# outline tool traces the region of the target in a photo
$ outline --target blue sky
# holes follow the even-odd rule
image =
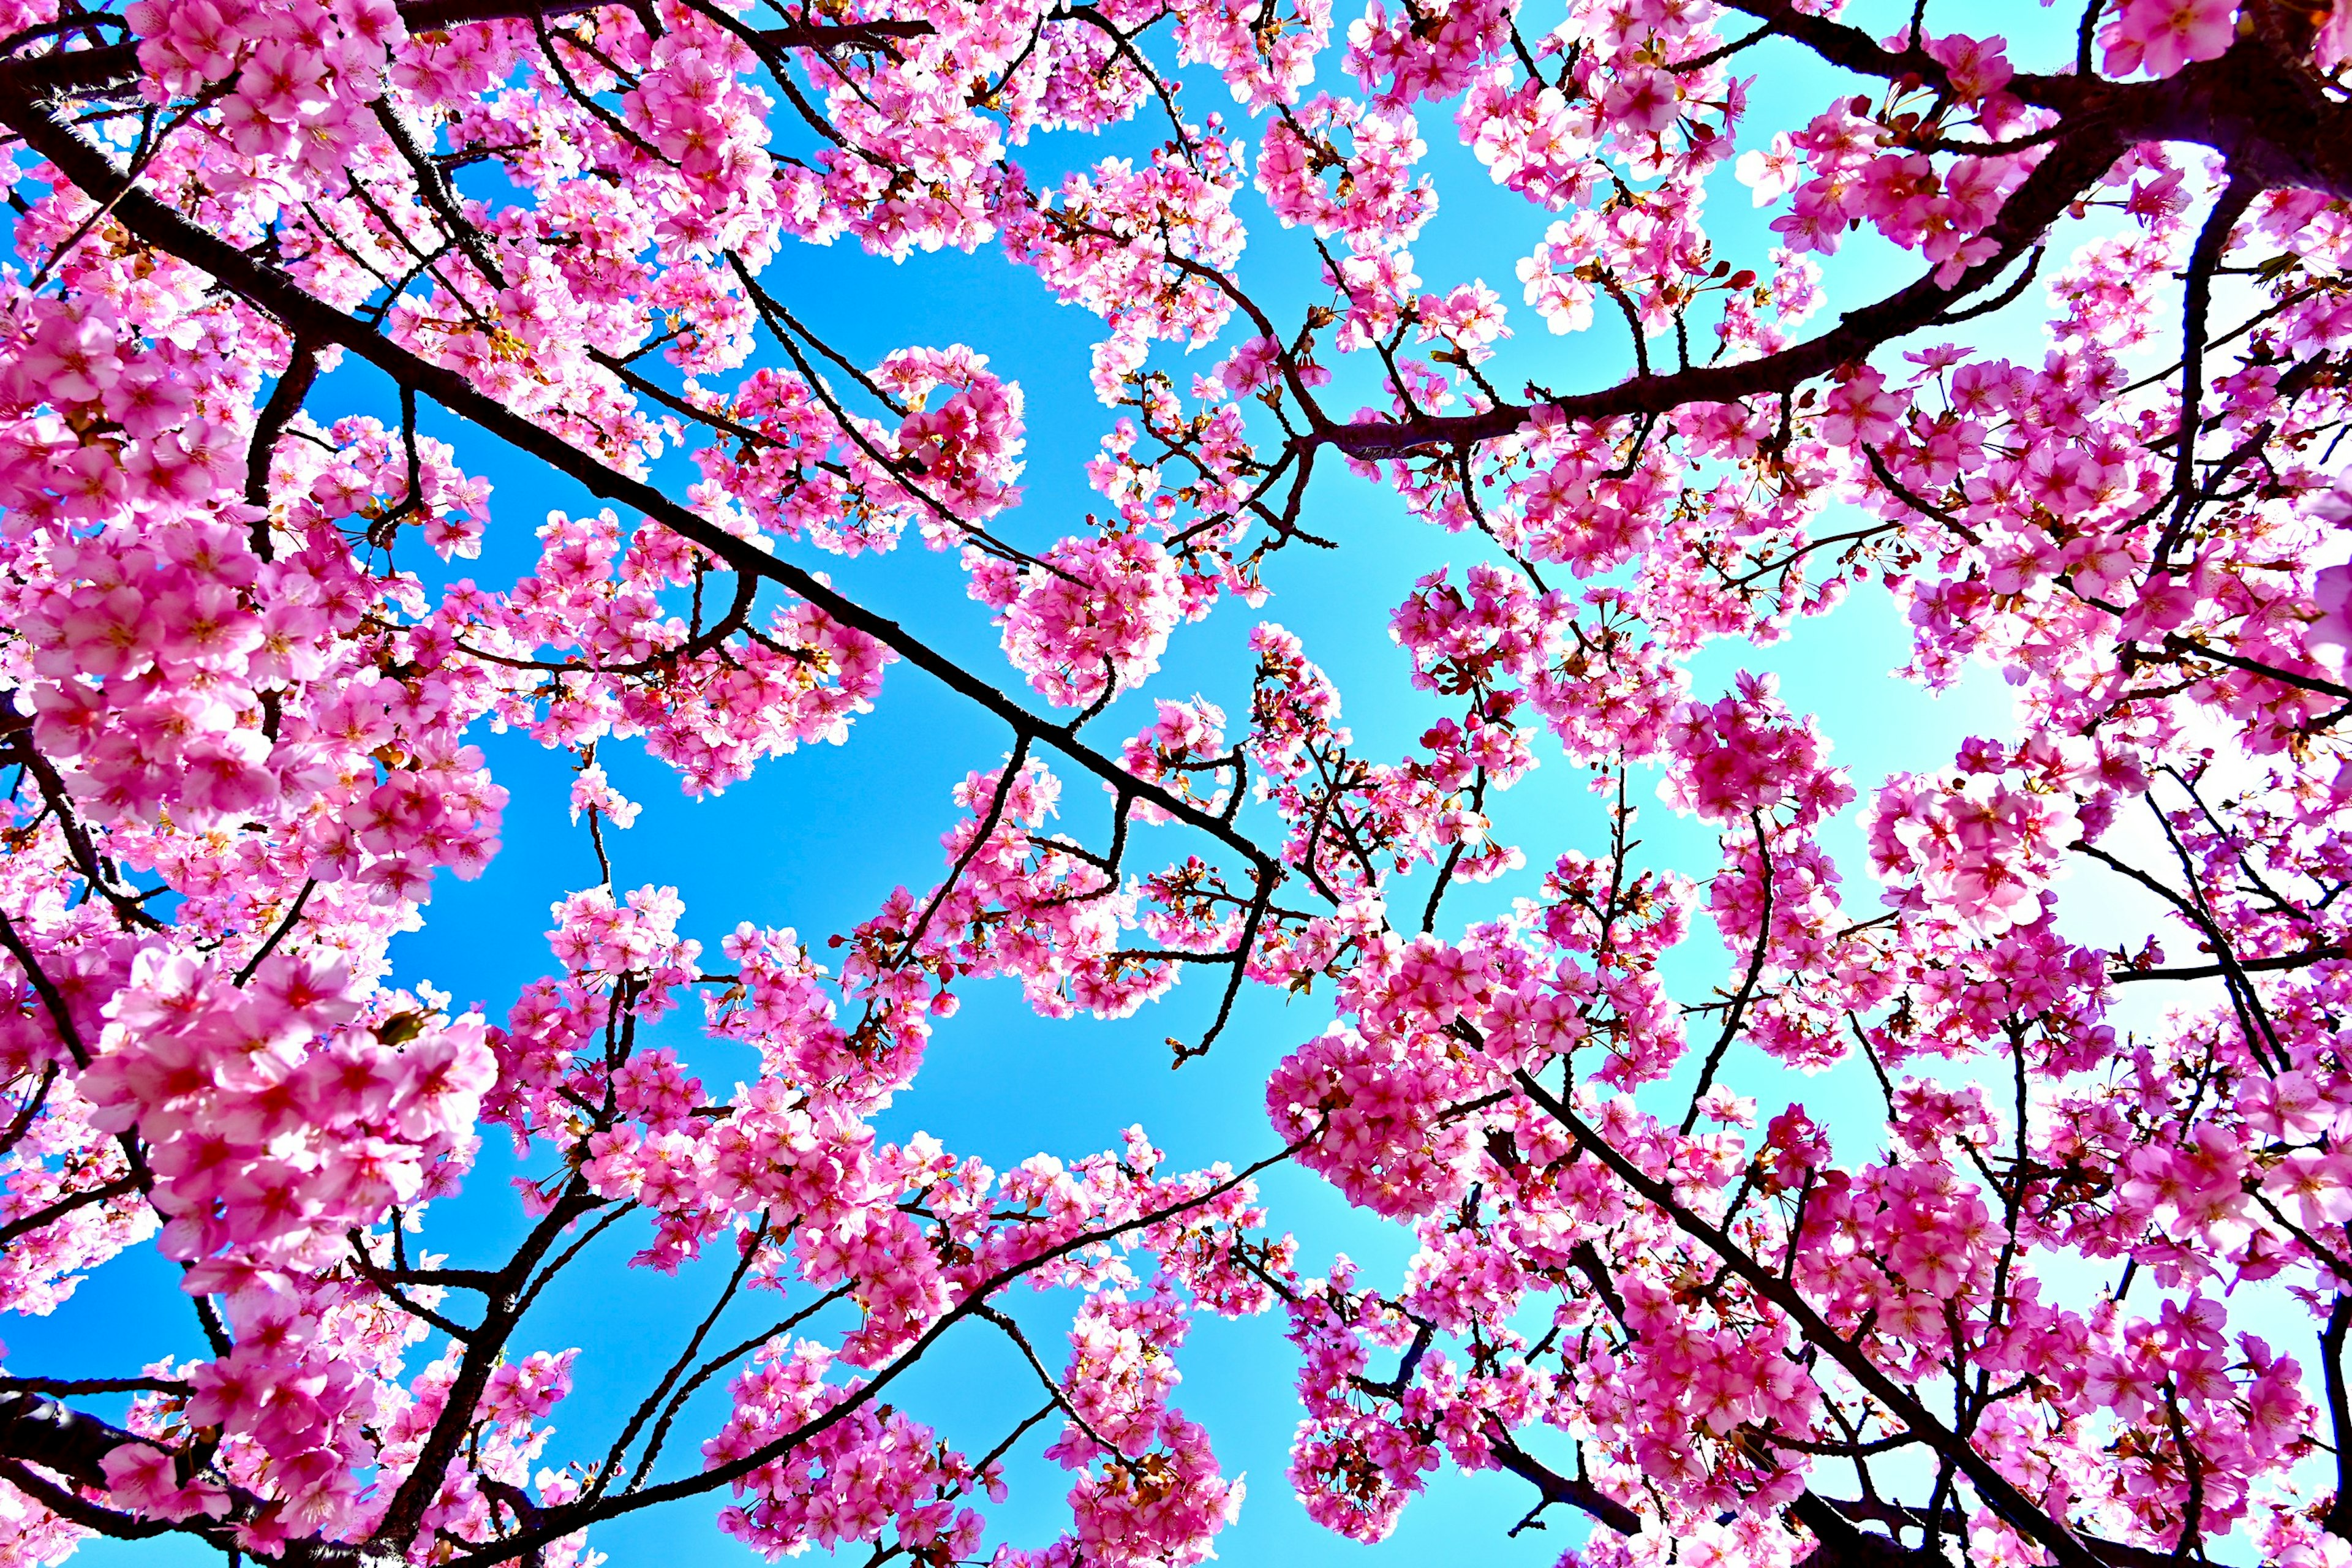
[[[609,837],[618,886],[674,884],[686,899],[688,930],[711,944],[740,920],[795,927],[814,943],[864,919],[898,883],[922,889],[939,878],[952,784],[1008,749],[1002,728],[901,665],[845,746],[805,749],[716,799],[685,801],[667,770],[621,744],[602,753],[619,787],[646,806],[638,826]],[[1213,1055],[1171,1074],[1164,1037],[1199,1032],[1216,998],[1198,975],[1166,1003],[1120,1024],[1038,1020],[1010,984],[966,986],[963,1010],[936,1036],[921,1079],[881,1121],[886,1137],[922,1128],[1003,1168],[1039,1150],[1072,1157],[1112,1145],[1139,1120],[1177,1164],[1249,1160],[1272,1148],[1261,1087],[1273,1063],[1330,1020],[1324,994],[1291,1004],[1253,993]],[[898,345],[968,342],[1024,387],[1029,409],[1026,500],[1003,529],[1032,549],[1075,531],[1099,504],[1080,472],[1112,418],[1086,383],[1094,318],[1050,304],[1035,278],[989,249],[889,263],[839,247],[788,249],[766,279],[805,321],[861,364]],[[1259,617],[1287,625],[1339,683],[1362,752],[1394,758],[1434,716],[1386,633],[1387,616],[1423,572],[1482,558],[1484,542],[1418,526],[1376,488],[1334,470],[1318,477],[1307,524],[1342,545],[1336,554],[1294,548],[1268,566],[1274,596],[1258,616],[1230,601],[1204,626],[1181,628],[1158,679],[1096,722],[1098,740],[1131,732],[1149,718],[1150,697],[1200,694],[1245,712],[1248,630]],[[510,735],[484,739],[497,778],[513,792],[500,858],[478,883],[440,880],[423,931],[395,944],[398,979],[430,982],[501,1018],[519,985],[548,971],[548,904],[597,879],[585,833],[566,819],[570,760]],[[1713,647],[1695,664],[1696,694],[1712,699],[1741,667],[1776,669],[1790,704],[1814,712],[1864,791],[1893,768],[1934,765],[1963,734],[2004,732],[2008,705],[1998,675],[1980,671],[1939,700],[1885,676],[1905,656],[1898,617],[1873,589],[1770,651]],[[1210,1427],[1229,1472],[1246,1471],[1250,1497],[1220,1556],[1239,1568],[1356,1563],[1370,1553],[1310,1524],[1283,1479],[1297,1407],[1278,1317],[1234,1325],[1202,1320],[1186,1348],[1181,1405]],[[1499,379],[1579,389],[1616,380],[1628,359],[1621,325],[1554,339],[1520,300],[1513,268],[1550,219],[1493,184],[1452,137],[1451,110],[1423,107],[1441,206],[1415,251],[1426,288],[1482,278],[1513,307]],[[623,1241],[551,1295],[518,1348],[584,1347],[577,1394],[557,1412],[553,1457],[597,1454],[716,1291],[709,1266],[671,1279],[622,1271]],[[12,1372],[126,1373],[155,1355],[200,1348],[167,1265],[144,1253],[112,1263],[54,1318],[5,1324]],[[1498,1568],[1549,1563],[1583,1527],[1556,1511],[1551,1531],[1503,1538],[1533,1497],[1516,1479],[1442,1474],[1381,1552],[1400,1568],[1476,1559]],[[843,563],[790,545],[784,553],[1014,686],[952,560],[919,550]],[[1027,1371],[978,1325],[904,1387],[902,1405],[968,1452],[981,1452],[1039,1400]],[[1604,843],[1600,803],[1546,742],[1538,773],[1495,804],[1497,834],[1528,850],[1529,870],[1449,901],[1451,925],[1522,895],[1559,851]],[[587,496],[428,409],[425,424],[495,487],[485,558],[464,571],[496,584],[528,568],[545,511],[593,508]],[[1277,1226],[1297,1231],[1315,1272],[1342,1249],[1366,1264],[1368,1283],[1395,1282],[1411,1237],[1353,1215],[1319,1179],[1279,1170],[1263,1183]],[[618,1565],[735,1563],[745,1555],[710,1528],[711,1506],[685,1505],[604,1528],[594,1541]],[[1802,122],[1835,90],[1832,73],[1769,47],[1741,62],[1758,74],[1742,146]],[[467,1196],[435,1212],[426,1244],[475,1263],[518,1228],[495,1140]],[[1312,254],[1244,193],[1252,244],[1242,275],[1281,322],[1294,321],[1314,292]],[[1040,1545],[1059,1529],[1065,1479],[1037,1460],[1032,1437],[993,1538]],[[1645,860],[1704,875],[1714,864],[1713,837],[1673,817],[1637,778]],[[1828,264],[1832,311],[1908,280],[1912,262],[1861,238]],[[1718,255],[1761,268],[1769,237],[1726,167],[1710,199]],[[1158,140],[1151,121],[1104,139],[1046,137],[1017,154],[1037,183],[1071,164]],[[1930,18],[1930,26],[2007,30],[2014,44],[2028,27],[2063,36],[2073,21],[2026,5]],[[322,383],[313,411],[395,413],[383,383],[348,368]],[[1724,975],[1725,959],[1704,926],[1675,967],[1683,997],[1696,1000]],[[2018,309],[1971,327],[1979,341],[2038,357],[2033,293]],[[1018,1308],[1055,1367],[1067,1300],[1024,1295]],[[664,1033],[717,1089],[746,1068],[669,1025]],[[1832,832],[1857,900],[1872,899],[1850,820]],[[1099,826],[1093,789],[1070,781],[1072,832]],[[1190,84],[1190,112],[1233,110],[1220,82]],[[1211,365],[1221,350],[1160,356],[1183,374]],[[1334,47],[1317,86],[1344,91]],[[94,1542],[86,1561],[111,1563],[129,1551]],[[1864,22],[1891,29],[1901,14],[1879,5]],[[1271,835],[1271,814],[1259,807],[1240,820]],[[140,1562],[171,1562],[177,1547],[149,1546]],[[690,471],[668,458],[662,472],[681,488]],[[420,552],[403,564],[443,575]],[[1814,1092],[1847,1093],[1835,1073]],[[706,1431],[724,1401],[704,1400]]]

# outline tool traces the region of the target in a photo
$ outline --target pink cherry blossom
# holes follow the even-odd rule
[[[597,1564],[608,1523],[658,1500],[768,1555],[1121,1568],[1247,1559],[1269,1506],[1376,1543],[1451,1469],[1525,1488],[1496,1533],[1568,1525],[1570,1567],[2352,1563],[2344,1389],[2352,1322],[2352,721],[2350,8],[2276,1],[2119,0],[2043,26],[1752,0],[1124,0],[877,5],[0,0],[0,163],[16,259],[0,287],[0,1307],[32,1321],[0,1380],[0,1568],[60,1563],[93,1536],[297,1562]],[[1238,1113],[1186,1120],[1189,1167],[1133,1124],[992,1163],[917,1125],[986,986],[1052,1024],[1084,1013],[1156,1119],[1168,1081],[1120,1058],[1138,1027]],[[669,818],[865,732],[911,682],[994,730],[928,790],[802,796],[764,830],[849,847],[817,873],[877,896],[806,934],[691,890],[764,853]],[[570,836],[520,986],[461,1005],[408,932],[512,950],[513,932],[436,895],[494,867],[509,826]],[[985,310],[919,331],[905,301],[995,270],[1081,325],[1066,376]],[[549,1330],[551,1282],[586,1300],[630,1268],[684,1348]],[[1027,1403],[1003,1426],[929,1400],[924,1363],[982,1345]],[[1292,1396],[1230,1398],[1240,1335],[1289,1359]],[[1239,1405],[1292,1435],[1284,1476],[1243,1478]],[[910,532],[967,597],[893,592]],[[931,825],[912,864],[872,865],[878,813]],[[1965,711],[1915,729],[1883,667]],[[1101,515],[1032,515],[1074,463]],[[820,247],[898,269],[850,292]],[[1003,1076],[1048,1110],[1061,1087],[1020,1058]]]

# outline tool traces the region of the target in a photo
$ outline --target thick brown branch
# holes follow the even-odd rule
[[[256,553],[266,561],[272,558],[271,524],[268,516],[269,468],[278,442],[314,385],[319,367],[313,345],[297,338],[290,346],[289,364],[280,374],[257,417],[248,450],[244,498],[247,503],[265,511],[251,523],[251,542]]]
[[[2337,948],[2322,948],[2258,959],[2236,959],[2233,965],[2211,964],[2143,970],[2121,970],[2109,974],[2109,984],[2157,981],[2177,981],[2227,977],[2234,970],[2243,973],[2289,971],[2303,968],[2320,962],[2341,959],[2346,955]]]
[[[102,1464],[107,1455],[127,1443],[143,1441],[130,1432],[69,1408],[37,1393],[13,1391],[0,1394],[0,1456],[25,1461],[86,1485],[102,1488],[107,1484]]]
[[[135,42],[94,48],[57,52],[0,63],[0,92],[10,96],[63,94],[95,96],[137,84],[140,72]],[[547,20],[601,8],[629,9],[617,0],[424,0],[398,6],[409,35],[445,31],[470,24],[503,20]],[[838,24],[798,22],[754,35],[772,48],[885,48],[893,41],[927,36],[935,30],[929,23],[918,20],[877,20]]]
[[[2352,1294],[2337,1294],[2320,1338],[2321,1364],[2333,1441],[2336,1489],[2324,1517],[2325,1528],[2340,1538],[2352,1539],[2352,1451],[2346,1446],[2352,1441],[2352,1394],[2347,1394],[2344,1361],[2347,1330],[2352,1330]]]
[[[1603,1493],[1589,1482],[1559,1474],[1525,1452],[1515,1440],[1496,1427],[1490,1436],[1489,1445],[1498,1466],[1535,1484],[1546,1505],[1557,1503],[1579,1509],[1601,1524],[1622,1534],[1638,1533],[1642,1521],[1633,1509]]]
[[[140,1184],[134,1176],[125,1175],[96,1187],[76,1192],[0,1226],[0,1246],[54,1223],[84,1207],[107,1202],[138,1190]]]
[[[1738,363],[1698,366],[1664,374],[1636,375],[1611,388],[1557,399],[1553,405],[1572,422],[1595,422],[1633,416],[1663,414],[1692,403],[1727,403],[1788,390],[1868,355],[1874,348],[1927,325],[1953,306],[1992,284],[2101,175],[2126,146],[2107,124],[2095,121],[2056,145],[2010,198],[1987,233],[1999,248],[1948,288],[1926,277],[1871,305],[1849,312],[1830,331],[1775,353]],[[1530,418],[1531,407],[1505,403],[1474,414],[1328,427],[1298,438],[1334,446],[1360,459],[1396,458],[1423,449],[1496,438],[1514,433]]]
[[[541,1260],[573,1222],[603,1202],[590,1194],[584,1179],[576,1175],[500,1271],[499,1289],[488,1298],[481,1324],[465,1337],[466,1349],[442,1411],[418,1453],[416,1463],[396,1490],[372,1540],[392,1546],[406,1547],[414,1538],[425,1511],[443,1486],[446,1473],[478,1415],[478,1403],[529,1300],[524,1287]]]
[[[2327,97],[2303,62],[2283,56],[2255,30],[2218,60],[2198,62],[2166,80],[2117,83],[2070,75],[2015,78],[2009,91],[2066,118],[2049,152],[1986,232],[1999,250],[1946,289],[1927,278],[1842,318],[1838,326],[1801,343],[1745,363],[1633,377],[1612,387],[1555,400],[1570,421],[1591,422],[1789,391],[1913,331],[1955,317],[1954,308],[1991,285],[2134,143],[2189,142],[2222,153],[2245,190],[2301,186],[2337,197],[2352,196],[2352,105]],[[1299,439],[1335,446],[1360,459],[1378,459],[1507,436],[1527,423],[1532,409],[1503,402],[1478,413],[1320,428]],[[1937,85],[1943,69],[1923,53],[1886,51],[1857,27],[1797,12],[1783,1],[1736,0],[1736,5],[1837,66],[1892,81],[1907,74]]]
[[[1709,1250],[1760,1298],[1789,1317],[1805,1342],[1832,1361],[1910,1431],[1920,1434],[1931,1447],[1958,1468],[1995,1514],[2049,1551],[2064,1568],[2087,1568],[2098,1560],[2067,1530],[2026,1497],[1965,1438],[1952,1432],[1854,1343],[1832,1329],[1801,1293],[1761,1265],[1720,1228],[1678,1201],[1666,1183],[1652,1178],[1528,1072],[1514,1073],[1517,1087],[1632,1190],[1669,1216],[1677,1229]]]
[[[128,180],[102,153],[68,127],[0,87],[0,120],[88,195],[116,201],[116,216],[140,239],[203,269],[229,289],[276,317],[298,335],[342,345],[399,382],[577,481],[597,496],[635,509],[706,550],[736,571],[773,581],[841,624],[866,635],[1024,734],[1055,749],[1125,795],[1139,798],[1242,855],[1269,879],[1280,874],[1272,857],[1228,824],[1161,787],[1138,779],[1116,761],[1078,740],[1070,727],[1037,716],[898,625],[858,605],[814,575],[722,531],[651,485],[614,470],[598,458],[510,411],[455,372],[429,363],[312,296],[286,276],[229,245],[142,191],[126,189]]]

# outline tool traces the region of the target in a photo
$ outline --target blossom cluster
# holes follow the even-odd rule
[[[1922,1563],[2352,1562],[2343,1390],[2352,1303],[2352,686],[2350,9],[2270,0],[2110,0],[2049,37],[1757,0],[1150,0],[741,4],[0,0],[0,170],[16,262],[0,282],[0,1310],[41,1317],[131,1283],[151,1246],[202,1336],[0,1377],[0,1568],[58,1563],[86,1537],[176,1534],[232,1555],[594,1565],[594,1530],[652,1498],[708,1497],[724,1531],[771,1558],[850,1547],[935,1568],[1192,1568],[1245,1504],[1201,1414],[1199,1317],[1264,1318],[1297,1352],[1289,1490],[1320,1525],[1376,1542],[1442,1468],[1507,1472],[1592,1525],[1570,1568]],[[937,800],[938,855],[835,932],[761,924],[632,873],[667,805],[635,753],[702,798],[856,737],[901,666],[1009,729]],[[1244,1056],[1253,1158],[1175,1167],[1139,1128],[1001,1168],[904,1125],[901,1100],[976,987],[1007,984],[1043,1019],[1136,1016],[1192,976],[1206,1023],[1171,1050]],[[989,342],[867,341],[803,284],[798,247],[842,245],[898,264],[981,252],[1089,325],[1068,414]],[[440,884],[498,860],[520,745],[551,752],[581,857],[550,907],[545,969],[489,1008],[399,972]],[[1901,676],[1936,691],[1998,669],[2016,718],[1883,771],[1813,712],[1776,651],[1864,597],[1899,628]],[[549,1344],[532,1306],[612,1234],[647,1284],[725,1282],[608,1448],[556,1427],[576,1384],[625,1380],[640,1351]],[[1452,563],[1307,607],[1383,615],[1394,700],[1340,687],[1359,651],[1258,614],[1362,531],[1309,504],[1336,480],[1391,500]],[[968,596],[963,631],[891,619],[806,562],[891,554],[910,531]],[[1288,1161],[1410,1242],[1390,1276],[1279,1227],[1256,1177]],[[1037,1410],[1011,1432],[947,1430],[905,1373],[978,1344],[1014,1359]],[[1437,247],[1448,136],[1496,186],[1490,278]],[[1066,416],[1102,515],[1032,527],[1024,494]],[[1034,1434],[1067,1518],[1037,1542],[1001,1534],[1013,1451]],[[1622,330],[1626,374],[1580,393],[1526,342]],[[517,513],[483,438],[600,499]],[[1848,253],[1833,300],[1822,262],[1864,233],[1903,280],[1871,299]],[[1751,124],[1753,74],[1797,59],[1788,123]],[[1589,812],[1523,806],[1543,765],[1593,787]],[[1709,212],[1736,182],[1766,216],[1752,255]],[[1306,1004],[1267,1041],[1249,989]],[[480,1175],[494,1130],[515,1179]]]

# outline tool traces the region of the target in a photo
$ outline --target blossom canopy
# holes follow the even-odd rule
[[[58,1563],[98,1537],[291,1563],[591,1568],[615,1521],[673,1508],[774,1559],[814,1548],[930,1568],[1189,1568],[1286,1489],[1318,1527],[1378,1543],[1439,1470],[1507,1472],[1574,1568],[2352,1563],[2352,0],[2105,0],[1991,28],[1927,0],[0,0],[0,172],[16,261],[0,275],[0,1312],[37,1319],[163,1268],[176,1326],[72,1365],[0,1365],[0,1568]],[[682,900],[636,778],[702,800],[803,767],[915,686],[992,730],[942,795],[813,803],[778,837],[884,812],[935,825],[938,858],[818,938]],[[1043,1020],[1140,1016],[1202,1004],[1128,1080],[1147,1112],[1170,1059],[1248,1068],[1215,1158],[1172,1161],[1145,1127],[995,1166],[902,1122],[935,1037],[991,982]],[[1069,388],[1024,384],[1003,344],[909,341],[853,353],[801,264],[817,246],[922,268],[965,252],[1088,334]],[[1864,777],[1774,662],[1799,629],[1872,657],[1857,601],[1893,612],[1906,679],[1937,692],[1997,671],[2016,718]],[[529,814],[582,841],[529,982],[464,1008],[394,946]],[[1184,1342],[1210,1317],[1283,1340],[1297,1406],[1286,1476],[1246,1488],[1196,1391],[1224,1369]],[[661,1348],[549,1339],[549,1290],[620,1271],[671,1292]],[[979,1341],[1018,1370],[1024,1409],[1008,1426],[926,1406],[914,1369]],[[1371,495],[1445,558],[1375,604],[1336,574]],[[1395,690],[1343,692],[1316,617],[1264,618],[1277,590],[1386,638]],[[1457,276],[1427,239],[1467,169],[1496,225],[1492,277]],[[1063,427],[1086,431],[1084,521],[1024,501]],[[1577,811],[1514,818],[1504,797],[1543,764],[1593,786]],[[962,596],[894,616],[861,584],[929,571]],[[521,520],[493,471],[593,498]],[[520,742],[562,758],[569,793],[511,788]],[[1213,694],[1179,679],[1215,646],[1236,657]],[[1340,1249],[1367,1232],[1403,1237],[1401,1268]]]

